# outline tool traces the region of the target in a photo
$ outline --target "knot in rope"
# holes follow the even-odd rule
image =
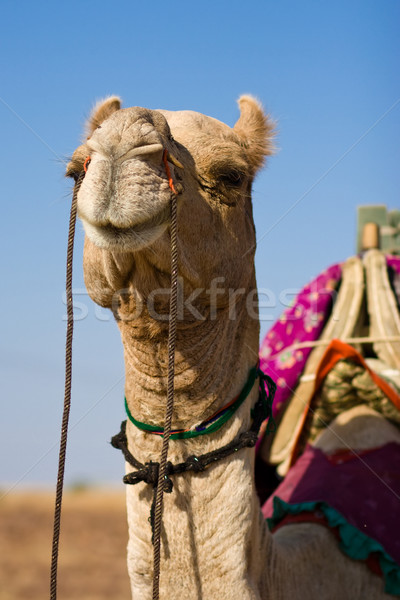
[[[147,463],[146,464],[146,468],[142,470],[144,476],[143,480],[150,484],[155,485],[157,484],[159,472],[159,462],[155,462],[151,461]]]
[[[144,482],[151,485],[155,488],[157,487],[158,483],[160,464],[159,462],[150,461],[137,470],[125,475],[123,479],[124,484],[134,485],[141,482]],[[164,478],[163,491],[167,493],[171,493],[173,489],[173,483],[169,476],[174,471],[172,463],[168,460],[166,467]]]
[[[123,481],[128,484],[135,484],[143,481],[148,484],[155,486],[158,480],[159,467],[159,463],[150,461],[141,468],[124,476]]]

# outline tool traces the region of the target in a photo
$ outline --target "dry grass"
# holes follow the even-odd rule
[[[131,600],[126,566],[127,529],[124,493],[98,490],[67,492],[64,497],[63,506],[58,577],[58,600],[110,600]],[[49,580],[54,494],[42,492],[8,494],[0,503],[0,600],[42,600],[49,597]]]

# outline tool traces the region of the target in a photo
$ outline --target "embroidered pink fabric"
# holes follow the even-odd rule
[[[266,335],[261,345],[259,354],[261,370],[272,378],[277,385],[273,408],[273,416],[277,416],[295,389],[312,348],[282,351],[292,345],[302,342],[317,340],[320,335],[330,313],[336,294],[336,290],[341,278],[341,265],[337,264],[330,267],[303,288],[295,299],[293,306],[286,309],[279,319]]]

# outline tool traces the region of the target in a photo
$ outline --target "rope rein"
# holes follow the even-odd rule
[[[64,404],[62,420],[59,456],[57,481],[55,502],[51,565],[50,578],[50,600],[56,600],[57,596],[57,577],[61,514],[64,480],[66,451],[69,419],[71,403],[72,371],[72,351],[73,329],[74,322],[73,313],[72,277],[73,261],[73,254],[74,238],[77,210],[77,196],[85,174],[84,172],[79,175],[74,188],[71,206],[67,250],[66,275],[67,328],[66,337],[65,370],[65,385]]]
[[[160,551],[163,502],[163,491],[169,491],[166,474],[167,458],[172,425],[172,419],[174,399],[175,356],[177,313],[178,256],[177,239],[177,193],[174,186],[167,159],[167,150],[164,150],[163,159],[170,189],[172,193],[171,200],[171,222],[170,226],[171,246],[171,288],[169,318],[168,349],[168,365],[167,398],[164,425],[164,434],[154,503],[153,556],[153,587],[152,596],[153,600],[159,600],[160,567],[161,557]]]

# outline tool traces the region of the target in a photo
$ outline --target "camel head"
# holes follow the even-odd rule
[[[244,271],[249,272],[255,249],[255,231],[252,217],[251,188],[255,174],[263,164],[266,156],[272,153],[273,125],[256,100],[249,96],[242,96],[239,101],[241,114],[233,129],[215,119],[190,111],[149,110],[137,107],[122,109],[119,98],[112,97],[96,105],[87,124],[87,137],[74,153],[67,167],[67,175],[76,179],[86,170],[78,195],[78,214],[84,226],[87,242],[107,252],[137,261],[144,256],[159,273],[169,273],[169,225],[171,192],[163,158],[167,157],[170,170],[178,196],[178,227],[180,267],[183,276],[195,287],[221,275],[225,276],[227,285],[237,286]]]

